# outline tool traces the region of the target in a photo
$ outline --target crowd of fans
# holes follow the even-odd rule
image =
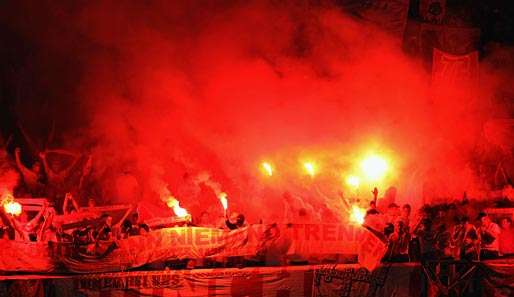
[[[112,216],[105,214],[99,217],[95,214],[89,216],[84,215],[96,206],[96,199],[91,196],[87,197],[87,207],[80,207],[71,191],[84,200],[86,197],[84,189],[92,169],[92,155],[85,156],[64,150],[40,151],[35,158],[22,158],[22,152],[20,148],[14,148],[12,162],[19,174],[19,180],[13,190],[16,197],[40,197],[43,202],[36,214],[29,219],[30,211],[22,211],[19,217],[6,214],[4,209],[0,209],[0,240],[36,241],[45,242],[50,241],[70,243],[86,251],[93,251],[95,245],[102,241],[106,241],[116,238],[125,238],[131,235],[137,235],[149,231],[149,227],[137,220],[137,213],[133,213],[130,219],[124,218],[116,225],[112,226]],[[89,218],[74,226],[63,226],[81,215]],[[7,158],[5,162],[12,163]]]
[[[512,226],[512,217],[504,216],[495,221],[487,213],[478,211],[484,205],[475,205],[466,199],[458,202],[424,206],[414,216],[410,205],[406,204],[401,207],[393,202],[384,207],[378,208],[376,204],[377,189],[373,193],[375,197],[367,211],[364,225],[388,246],[383,261],[401,262],[450,258],[473,260],[490,259],[514,254],[514,230]],[[14,151],[14,161],[22,179],[17,191],[32,197],[49,197],[53,204],[44,201],[36,215],[29,219],[25,211],[18,217],[7,215],[2,208],[0,212],[0,240],[45,241],[65,242],[75,246],[79,251],[89,254],[96,254],[104,252],[99,247],[102,242],[110,242],[150,232],[150,227],[140,220],[138,212],[132,209],[126,212],[122,219],[113,224],[113,216],[104,213],[88,220],[83,220],[75,226],[69,226],[68,218],[79,217],[96,206],[95,199],[89,196],[85,207],[80,207],[74,194],[68,192],[62,198],[62,204],[57,202],[60,194],[65,192],[70,182],[71,176],[75,176],[72,187],[77,193],[83,188],[92,167],[92,156],[85,157],[59,149],[58,154],[69,156],[70,161],[60,165],[58,159],[49,160],[47,152],[41,152],[31,166],[26,166],[21,157],[21,150],[17,148]],[[215,222],[204,212],[194,224],[198,225],[233,230],[246,226],[244,214],[232,213]],[[291,205],[294,199],[289,195],[284,195],[284,201]],[[304,218],[301,210],[299,217]]]
[[[14,149],[14,157],[17,168],[21,176],[21,181],[15,189],[17,196],[49,197],[53,200],[60,200],[64,197],[60,196],[71,189],[77,192],[83,189],[83,185],[91,170],[92,156],[85,156],[64,150],[55,150],[47,152],[41,151],[29,167],[22,161],[20,148]],[[49,158],[48,154],[53,154],[55,158]]]
[[[124,239],[130,236],[140,235],[148,233],[150,230],[149,226],[139,220],[138,212],[131,209],[127,210],[125,215],[117,224],[113,224],[113,219],[111,215],[107,214],[103,214],[98,217],[88,215],[92,207],[91,203],[86,207],[80,208],[71,193],[67,193],[64,200],[63,209],[64,215],[59,216],[59,220],[56,220],[56,210],[45,201],[35,216],[29,220],[26,212],[22,212],[19,217],[6,214],[4,209],[0,209],[0,240],[12,240],[38,242],[44,242],[51,241],[71,244],[79,250],[89,254],[93,254],[98,252],[98,247],[101,242],[112,242],[116,239]],[[84,219],[75,226],[62,226],[74,221],[74,217],[82,218],[82,216],[94,219]]]
[[[465,200],[457,203],[446,203],[434,205],[426,205],[421,208],[418,213],[411,218],[411,207],[408,203],[401,207],[394,203],[389,204],[386,210],[380,211],[376,208],[376,203],[372,201],[366,215],[364,226],[371,231],[388,246],[383,261],[400,262],[449,259],[462,260],[483,260],[514,255],[514,230],[512,226],[512,214],[507,214],[494,218],[482,211],[484,207],[481,203],[472,203]]]

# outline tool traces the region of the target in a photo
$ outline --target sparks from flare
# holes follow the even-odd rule
[[[170,196],[167,201],[167,206],[173,209],[174,212],[177,217],[182,218],[183,218],[189,215],[188,214],[187,210],[181,207],[180,208],[180,204],[178,200],[171,196]]]
[[[267,162],[263,162],[261,165],[261,167],[265,174],[269,176],[272,176],[274,171],[273,166],[271,164]]]
[[[350,222],[354,223],[355,224],[361,225],[364,223],[364,219],[366,214],[366,210],[356,205],[353,205],[350,214]]]
[[[387,161],[383,158],[377,155],[373,155],[364,159],[361,163],[361,168],[365,176],[370,180],[375,181],[380,179],[384,177],[389,168],[388,167]]]

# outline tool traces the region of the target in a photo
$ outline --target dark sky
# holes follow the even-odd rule
[[[111,56],[115,61],[117,53],[116,49],[97,44],[87,36],[78,34],[71,19],[68,27],[67,18],[78,14],[88,6],[88,1],[75,1],[57,6],[41,1],[2,1],[0,17],[0,37],[2,41],[0,48],[0,103],[2,107],[1,122],[2,134],[5,138],[13,132],[13,122],[21,116],[30,129],[42,130],[33,132],[41,138],[50,130],[54,122],[59,131],[83,124],[74,115],[74,110],[80,110],[80,103],[76,92],[89,52],[94,51]],[[456,26],[478,27],[481,31],[481,50],[486,57],[489,43],[498,43],[502,45],[512,45],[514,40],[514,13],[512,1],[482,1],[448,0],[447,5],[445,23]],[[360,10],[370,1],[338,0],[334,2],[342,10],[358,15]],[[214,1],[206,5],[206,10],[222,10],[233,6],[238,1]],[[421,0],[410,0],[409,20],[421,20],[418,7]],[[205,14],[191,13],[189,25],[196,22],[201,26],[202,18]],[[323,5],[329,1],[305,1],[312,6]],[[33,119],[40,128],[34,126]],[[191,25],[189,30],[196,30]],[[188,7],[193,10],[198,7]]]

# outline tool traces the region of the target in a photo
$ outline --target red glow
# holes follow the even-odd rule
[[[465,97],[461,90],[470,90],[468,81],[439,85],[436,93],[430,85],[432,78],[419,61],[406,55],[393,37],[334,8],[327,7],[308,9],[293,3],[281,5],[258,1],[247,3],[203,6],[192,1],[160,1],[153,3],[107,1],[89,4],[84,8],[56,14],[59,9],[41,4],[26,12],[39,20],[53,16],[57,31],[31,25],[14,13],[12,30],[24,31],[30,26],[31,43],[41,44],[45,53],[57,52],[80,65],[80,78],[72,81],[81,110],[75,112],[58,107],[59,117],[88,121],[64,131],[70,135],[65,144],[90,147],[94,156],[94,176],[105,197],[116,197],[114,203],[158,202],[162,185],[168,185],[193,215],[211,207],[220,212],[217,183],[230,195],[230,206],[256,220],[263,216],[282,217],[285,205],[267,211],[287,190],[293,192],[305,206],[321,212],[324,206],[340,215],[332,195],[324,195],[341,187],[341,175],[354,174],[360,176],[359,184],[355,179],[350,183],[369,195],[368,177],[382,177],[383,187],[398,186],[398,200],[414,199],[421,203],[423,184],[434,184],[432,196],[454,197],[471,188],[479,190],[476,174],[468,169],[469,156],[463,153],[475,148],[484,120],[491,116],[490,100]],[[355,165],[362,152],[375,148],[394,151],[394,171],[385,172],[381,163],[369,166],[362,173]],[[490,83],[479,93],[494,94],[495,78],[489,76]],[[264,155],[268,158],[261,168],[267,179],[256,168]],[[58,79],[56,89],[61,89],[62,79]],[[77,47],[79,41],[88,43]],[[305,156],[314,160],[304,161]]]

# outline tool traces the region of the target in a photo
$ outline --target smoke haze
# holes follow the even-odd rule
[[[342,175],[353,172],[357,160],[370,151],[386,155],[393,165],[393,170],[383,189],[391,184],[397,187],[400,201],[420,204],[425,179],[439,181],[441,195],[456,197],[466,189],[477,188],[477,178],[467,165],[485,120],[498,113],[487,98],[501,81],[495,69],[485,67],[480,80],[484,82],[478,100],[463,99],[459,91],[472,86],[460,85],[444,93],[451,95],[434,99],[430,95],[430,77],[419,61],[406,56],[398,45],[398,40],[370,24],[365,24],[332,5],[296,4],[292,1],[191,1],[103,1],[95,3],[80,1],[57,7],[47,0],[36,3],[20,1],[2,13],[3,22],[31,46],[39,48],[24,61],[33,77],[24,83],[38,82],[28,97],[45,96],[49,101],[18,102],[17,112],[29,127],[47,130],[54,116],[59,135],[54,144],[92,152],[94,163],[93,175],[101,185],[103,195],[111,202],[136,203],[142,199],[159,203],[165,187],[194,215],[209,207],[222,211],[216,196],[221,191],[227,192],[231,209],[246,213],[251,220],[282,215],[282,192],[289,191],[317,210],[325,206],[339,213],[337,192],[343,187]],[[299,165],[302,160],[314,160],[319,166],[319,176],[315,182],[304,176]],[[277,173],[271,178],[265,178],[258,169],[263,160],[273,162]],[[38,114],[38,110],[52,111],[47,115]]]

